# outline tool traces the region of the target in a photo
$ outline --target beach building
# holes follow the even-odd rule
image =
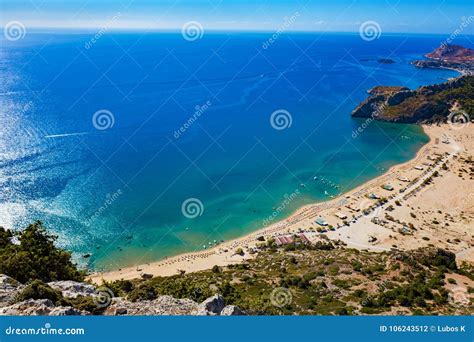
[[[371,199],[380,199],[380,197],[374,193],[372,193],[367,196]]]
[[[290,235],[286,235],[288,236],[279,236],[275,238],[275,243],[278,245],[276,246],[280,246],[288,244],[293,243],[294,240],[292,236]]]
[[[343,214],[345,213],[338,212],[334,214],[336,215],[335,216],[342,220],[347,219],[347,215]]]
[[[383,189],[389,191],[393,191],[394,189],[394,187],[389,184],[384,184],[382,187]]]
[[[315,223],[316,223],[321,226],[326,227],[324,226],[328,226],[327,220],[326,222],[321,216],[319,219],[318,217],[315,221]]]
[[[311,243],[311,242],[307,236],[303,233],[302,233],[298,235],[302,242],[305,244]]]

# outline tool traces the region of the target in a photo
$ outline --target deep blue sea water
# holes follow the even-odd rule
[[[60,245],[74,252],[78,260],[95,269],[111,269],[131,264],[147,262],[185,251],[199,250],[213,242],[234,238],[261,227],[264,221],[290,194],[299,193],[276,219],[283,218],[302,205],[328,199],[382,173],[390,166],[410,159],[428,139],[418,126],[373,122],[355,139],[352,134],[363,121],[350,118],[350,111],[367,96],[366,90],[376,85],[400,85],[412,88],[442,81],[457,74],[453,70],[419,70],[409,63],[437,47],[444,36],[422,36],[384,35],[368,43],[355,34],[284,34],[266,49],[261,46],[270,37],[270,33],[205,33],[201,40],[188,42],[178,33],[108,33],[86,48],[95,33],[68,34],[29,32],[24,39],[15,42],[3,41],[0,57],[0,225],[18,230],[34,220],[40,220],[58,236]],[[291,115],[291,126],[282,130],[273,129],[269,119],[275,110],[286,110]],[[199,217],[189,218],[182,214],[182,203],[195,197],[204,205]],[[100,109],[113,118],[113,122],[100,121],[107,129],[96,129],[92,118]],[[396,63],[384,64],[377,62],[377,58],[392,58]],[[93,254],[88,260],[80,257],[86,253]],[[459,38],[456,43],[470,45]]]

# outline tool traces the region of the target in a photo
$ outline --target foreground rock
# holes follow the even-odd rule
[[[68,281],[56,281],[46,284],[53,289],[60,291],[64,299],[60,303],[69,303],[68,298],[73,304],[75,299],[90,298],[96,305],[104,315],[203,315],[207,316],[220,315],[244,315],[243,311],[239,307],[231,305],[225,306],[224,299],[221,295],[217,294],[200,303],[187,299],[178,299],[167,295],[158,297],[154,300],[147,300],[131,302],[124,298],[118,297],[101,298],[95,286],[84,282]],[[91,315],[88,311],[80,310],[70,306],[59,306],[49,299],[30,299],[15,303],[17,296],[26,286],[6,275],[0,275],[0,315],[16,315],[20,316],[39,315],[53,316],[66,315]]]
[[[20,283],[14,279],[6,275],[0,273],[0,307],[4,307],[7,306],[13,302],[14,298],[18,292],[24,288],[24,285]]]
[[[228,316],[241,315],[245,315],[245,312],[241,310],[238,306],[232,305],[230,305],[225,307],[224,308],[219,315],[224,316]]]
[[[79,296],[92,296],[96,294],[96,290],[94,286],[86,283],[73,281],[56,281],[54,282],[49,282],[48,285],[52,288],[61,291],[62,295],[67,298],[76,298]]]
[[[105,310],[104,315],[190,315],[199,308],[197,303],[189,299],[179,299],[169,296],[161,296],[156,299],[149,301],[145,301],[131,302],[122,298],[114,298],[111,305]]]
[[[74,308],[70,307],[55,306],[51,300],[47,299],[38,299],[36,300],[30,299],[25,301],[14,304],[6,307],[0,308],[0,315],[28,316],[38,315],[53,316],[59,316],[82,315],[88,315],[89,313],[85,311],[78,310]]]
[[[207,299],[199,305],[196,312],[194,313],[197,315],[218,315],[223,310],[225,306],[223,297],[220,295],[215,295]]]
[[[221,295],[216,294],[202,302],[201,304],[189,299],[177,299],[170,296],[161,296],[154,300],[146,301],[131,302],[122,298],[114,298],[111,305],[105,310],[104,315],[199,315],[204,316],[227,315],[244,315],[245,313],[238,307],[233,305],[225,306],[224,300]]]

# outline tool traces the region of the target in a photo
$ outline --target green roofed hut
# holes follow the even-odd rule
[[[323,226],[323,227],[328,226],[327,220],[326,222],[323,218],[319,217],[321,218],[317,218],[315,221],[318,225]]]

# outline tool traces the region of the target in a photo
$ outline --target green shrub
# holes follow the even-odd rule
[[[152,285],[148,282],[141,284],[130,292],[127,297],[132,302],[144,300],[153,300],[157,298],[157,294],[155,289],[153,285]]]
[[[60,302],[63,298],[61,292],[52,288],[48,285],[40,280],[35,280],[29,284],[20,292],[19,292],[15,298],[15,301],[18,302],[24,301],[28,299],[50,299],[54,303]]]
[[[71,280],[80,281],[84,279],[85,271],[79,271],[72,262],[70,253],[58,248],[54,244],[57,237],[50,234],[45,230],[41,222],[37,222],[28,226],[24,231],[18,233],[20,244],[13,244],[11,240],[13,233],[0,227],[0,272],[9,276],[23,283],[36,279],[46,282],[58,280]]]
[[[93,298],[92,297],[88,297],[78,296],[79,297],[73,299],[69,299],[70,305],[79,310],[87,311],[94,315],[102,315],[106,308],[106,306],[99,306],[95,303]]]

